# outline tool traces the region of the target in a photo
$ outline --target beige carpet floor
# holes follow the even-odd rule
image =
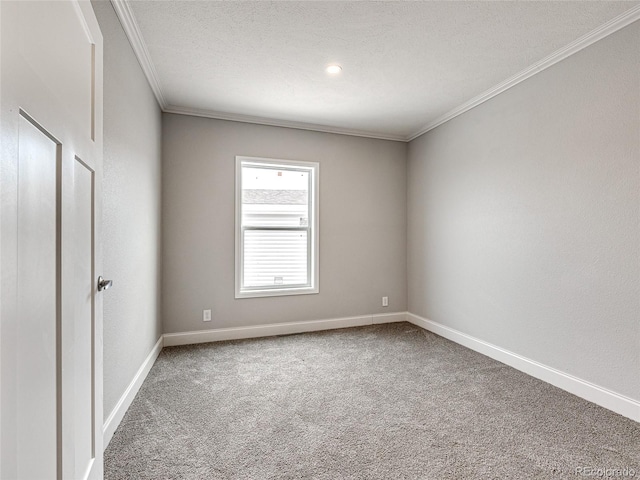
[[[105,452],[105,479],[509,479],[616,478],[615,473],[633,472],[640,479],[640,424],[588,402],[477,353],[407,323],[399,323],[278,337],[164,348]]]

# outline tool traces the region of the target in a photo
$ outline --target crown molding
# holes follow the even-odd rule
[[[539,61],[501,83],[466,102],[432,121],[404,140],[408,142],[485,102],[572,55],[640,19],[640,4],[616,17],[594,30]]]
[[[406,135],[398,135],[362,130],[336,127],[325,125],[294,121],[281,120],[263,117],[221,112],[204,109],[190,108],[170,105],[162,110],[166,113],[170,113],[224,120],[263,125],[289,128],[321,132],[386,140],[406,142],[407,140]]]
[[[157,73],[138,25],[130,6],[128,0],[111,0],[112,5],[135,54],[161,109],[165,108],[167,104],[164,98]]]

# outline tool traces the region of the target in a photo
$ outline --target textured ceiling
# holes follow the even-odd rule
[[[530,66],[635,6],[638,2],[606,1],[477,1],[470,2],[430,1],[349,1],[282,1],[130,1],[129,5],[156,70],[162,94],[168,106],[207,112],[216,117],[243,115],[286,122],[299,122],[408,139],[430,122]],[[331,63],[342,64],[343,72],[338,78],[326,75],[324,68]]]

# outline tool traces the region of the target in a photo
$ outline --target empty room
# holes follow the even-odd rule
[[[535,479],[640,477],[640,1],[361,1],[2,0],[0,6],[0,474],[2,480],[132,479]]]

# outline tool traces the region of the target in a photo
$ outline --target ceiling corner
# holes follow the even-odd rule
[[[640,19],[640,3],[625,12],[546,57],[488,90],[473,98],[430,122],[422,128],[407,137],[406,142],[412,141],[427,132],[500,94],[521,82],[535,75],[600,40],[616,32]]]
[[[128,1],[126,0],[111,0],[112,5],[135,54],[162,111],[167,107],[167,103],[163,95],[159,78],[142,35]]]

